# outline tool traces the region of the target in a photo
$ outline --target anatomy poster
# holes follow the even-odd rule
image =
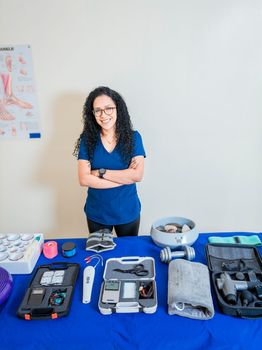
[[[17,45],[13,46],[0,46],[0,132],[0,139],[33,138],[40,138],[39,114],[36,95],[36,89],[33,72],[31,46],[27,45]]]

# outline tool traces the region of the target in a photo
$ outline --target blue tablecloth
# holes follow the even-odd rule
[[[151,350],[186,349],[190,350],[203,349],[251,349],[258,350],[262,348],[261,342],[262,336],[262,319],[252,320],[246,320],[224,315],[219,310],[214,297],[215,315],[212,320],[205,321],[193,320],[175,315],[171,316],[167,314],[167,295],[168,265],[160,262],[159,256],[160,248],[154,245],[150,237],[146,236],[126,237],[114,239],[117,245],[114,250],[103,253],[104,261],[111,257],[134,256],[151,256],[155,258],[158,299],[158,310],[153,314],[138,313],[134,314],[114,314],[107,316],[101,315],[98,309],[98,299],[101,283],[103,279],[103,267],[97,266],[91,304],[82,304],[82,275],[85,264],[84,258],[93,252],[85,252],[85,239],[72,239],[77,245],[77,254],[73,258],[67,259],[62,257],[61,253],[55,259],[49,260],[42,255],[36,266],[57,261],[78,262],[81,267],[75,290],[69,315],[65,317],[52,320],[25,321],[16,317],[16,312],[31,280],[33,275],[14,275],[14,287],[10,297],[2,309],[0,315],[0,349],[39,349],[87,349],[126,350],[140,349]],[[194,246],[196,253],[196,261],[206,263],[205,250],[208,234],[201,234]],[[57,240],[61,251],[62,243],[69,240]],[[221,234],[227,236],[239,234],[235,232]]]

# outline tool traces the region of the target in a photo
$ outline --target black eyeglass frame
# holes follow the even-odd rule
[[[108,107],[110,106],[107,107],[103,109],[102,108],[97,110],[92,110],[93,115],[97,118],[101,117],[103,112],[107,115],[109,116],[112,115],[112,114],[114,110],[115,108],[116,110],[116,106],[114,106]],[[107,110],[111,110],[111,112],[109,113],[105,111]],[[99,115],[96,114],[99,113]]]

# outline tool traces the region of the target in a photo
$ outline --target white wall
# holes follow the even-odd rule
[[[222,231],[260,231],[262,226],[262,207],[261,114],[262,110],[261,96],[262,50],[261,42],[262,22],[262,2],[253,0],[142,0],[47,0],[43,1],[27,0],[0,0],[0,45],[30,44],[32,48],[42,126],[42,140],[0,141],[1,162],[0,181],[0,232],[42,231],[46,237],[85,236],[87,231],[83,208],[86,192],[78,185],[76,161],[71,155],[74,143],[82,129],[81,118],[82,105],[89,91],[99,85],[107,85],[118,91],[125,97],[135,127],[142,133],[147,154],[145,178],[138,186],[143,207],[140,234],[148,234],[152,221],[167,215],[178,215],[193,218],[201,232]]]

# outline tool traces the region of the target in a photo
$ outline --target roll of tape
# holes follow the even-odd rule
[[[45,243],[44,242],[43,252],[44,256],[49,259],[51,259],[55,257],[58,253],[57,242],[53,241],[49,241]]]
[[[71,242],[67,242],[62,245],[62,254],[63,256],[68,258],[73,257],[76,253],[76,247],[75,243]]]

